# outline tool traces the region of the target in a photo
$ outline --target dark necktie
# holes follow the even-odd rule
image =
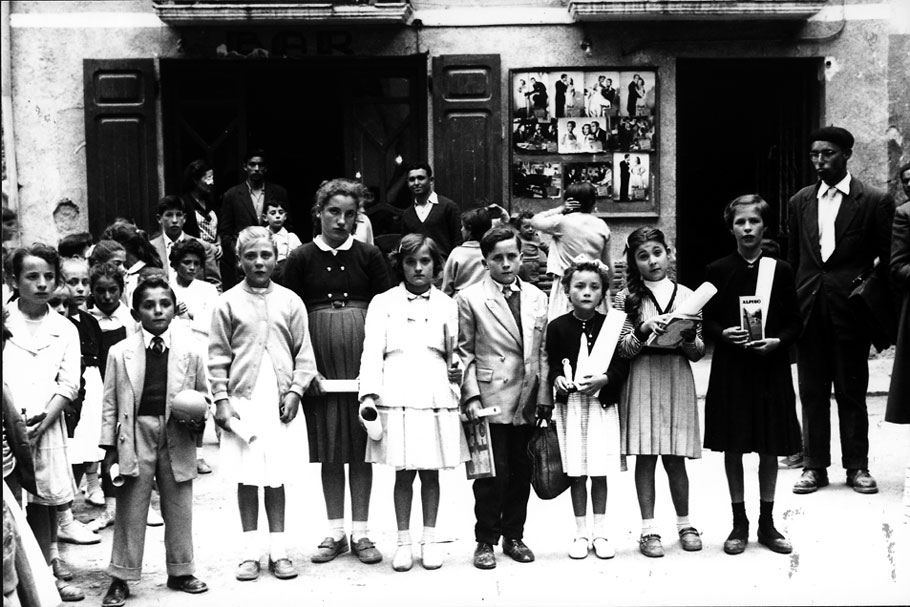
[[[520,309],[520,293],[517,291],[513,291],[509,286],[503,288],[503,294],[516,323],[520,334],[522,333],[522,327]]]
[[[162,355],[165,349],[164,343],[162,338],[158,336],[152,338],[151,349],[155,354]]]

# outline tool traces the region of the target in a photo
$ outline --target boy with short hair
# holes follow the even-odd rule
[[[547,298],[540,290],[517,277],[521,263],[519,237],[508,227],[492,228],[481,238],[480,247],[489,275],[455,295],[459,313],[459,335],[458,352],[465,370],[462,388],[462,406],[469,419],[477,419],[479,409],[498,406],[501,412],[488,417],[496,477],[475,480],[474,485],[477,547],[474,554],[474,567],[491,570],[496,564],[493,546],[503,537],[503,552],[518,562],[532,562],[534,554],[522,541],[530,489],[531,465],[527,450],[537,407],[551,407],[552,396],[545,387],[548,370],[544,339],[547,322]]]
[[[285,201],[273,198],[265,200],[261,217],[262,224],[268,228],[277,247],[277,260],[280,268],[291,252],[303,244],[295,233],[288,231],[285,227],[288,218],[288,214]]]
[[[133,308],[142,330],[115,345],[110,349],[105,376],[102,429],[100,445],[106,451],[103,469],[107,473],[116,462],[125,481],[119,490],[110,571],[112,582],[102,601],[104,607],[121,607],[129,595],[127,581],[140,579],[145,540],[146,522],[153,483],[157,482],[162,501],[168,507],[162,508],[165,524],[165,545],[169,588],[193,594],[207,591],[206,584],[194,576],[192,533],[192,480],[197,476],[196,457],[196,434],[204,426],[195,422],[179,422],[172,414],[172,400],[177,393],[187,389],[205,393],[208,389],[203,355],[197,348],[197,341],[171,324],[176,308],[176,297],[166,281],[157,276],[140,282],[133,294]]]
[[[190,239],[200,242],[205,250],[204,271],[201,278],[215,286],[220,294],[222,288],[221,275],[216,255],[216,248],[211,244],[187,234],[183,230],[186,218],[185,206],[183,200],[179,196],[169,195],[162,198],[158,203],[156,219],[160,223],[161,233],[150,241],[157,251],[169,280],[174,281],[176,272],[171,268],[169,261],[171,251],[175,243]]]

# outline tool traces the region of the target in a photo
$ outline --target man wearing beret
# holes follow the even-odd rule
[[[848,303],[854,280],[872,268],[877,257],[879,270],[886,281],[890,251],[890,232],[895,205],[891,195],[863,183],[847,171],[847,162],[852,157],[853,136],[843,128],[828,126],[810,134],[810,158],[819,178],[817,183],[799,190],[789,201],[789,261],[796,273],[797,293],[804,329],[798,344],[798,367],[799,389],[802,406],[804,471],[792,490],[799,494],[811,493],[829,484],[827,468],[830,464],[830,398],[833,383],[839,418],[843,466],[846,470],[846,483],[858,493],[877,493],[877,484],[868,471],[868,420],[866,400],[869,373],[867,360],[872,339]]]

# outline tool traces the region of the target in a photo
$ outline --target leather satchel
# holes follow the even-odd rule
[[[538,418],[534,431],[528,445],[528,453],[532,467],[531,484],[539,498],[545,500],[553,499],[563,493],[571,484],[571,480],[563,471],[556,427],[552,420]]]
[[[895,303],[889,282],[876,268],[872,268],[855,279],[851,285],[852,291],[848,298],[848,302],[856,314],[858,320],[866,330],[876,350],[880,352],[886,349],[895,342],[897,330]]]

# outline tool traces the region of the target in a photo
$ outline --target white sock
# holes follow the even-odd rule
[[[587,537],[588,532],[587,521],[587,516],[586,515],[582,516],[575,516],[576,530],[576,537]]]
[[[242,533],[242,542],[243,556],[245,560],[259,560],[261,555],[261,548],[259,543],[258,530],[251,530]]]
[[[86,473],[86,492],[90,494],[100,489],[99,477],[97,472],[93,473]]]
[[[605,529],[606,515],[604,514],[596,514],[596,512],[593,516],[593,534],[594,538],[606,538],[606,527]]]
[[[677,516],[677,530],[680,531],[688,527],[693,527],[690,521],[688,515],[684,516]]]
[[[287,558],[287,552],[284,537],[284,532],[270,532],[269,536],[270,540],[270,558],[274,561],[283,558]]]
[[[197,447],[196,452],[197,459],[203,459],[204,453],[204,448],[202,447]]]
[[[52,561],[60,557],[59,551],[58,542],[51,542],[49,549],[49,554]]]
[[[352,528],[351,539],[353,543],[360,539],[368,536],[368,525],[367,521],[352,521]]]
[[[335,541],[339,541],[344,538],[345,533],[344,530],[344,519],[330,519],[328,522],[329,534]]]
[[[646,535],[656,534],[656,527],[654,523],[654,518],[648,519],[642,519],[642,536],[648,536]]]
[[[421,542],[422,544],[435,543],[435,527],[431,527],[423,526],[423,534]]]
[[[397,532],[398,540],[398,545],[408,545],[412,544],[412,541],[409,528],[405,530],[400,530]]]
[[[74,518],[71,507],[67,509],[60,511],[59,509],[57,512],[57,520],[58,526],[64,527],[70,524],[74,521]]]

